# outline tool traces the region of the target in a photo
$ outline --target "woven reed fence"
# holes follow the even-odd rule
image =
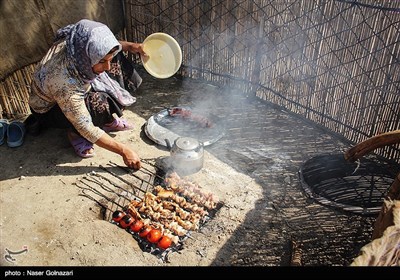
[[[166,32],[175,37],[182,47],[184,57],[180,75],[242,90],[244,94],[252,94],[309,120],[355,143],[380,133],[400,129],[399,57],[400,1],[370,0],[351,1],[347,0],[256,0],[252,1],[238,0],[227,1],[211,0],[202,1],[154,0],[124,0],[126,17],[127,40],[140,41],[153,32]],[[26,116],[29,112],[28,101],[29,85],[33,66],[29,66],[16,72],[0,83],[0,117],[14,119]],[[400,145],[391,145],[376,151],[380,155],[397,161],[400,157]]]
[[[30,112],[28,102],[29,97],[30,85],[32,79],[32,75],[34,68],[34,63],[13,73],[0,83],[0,118],[15,119],[22,119],[26,117]]]
[[[400,67],[399,60],[400,48],[399,42],[400,1],[370,0],[351,1],[347,0],[256,0],[252,1],[236,0],[229,1],[209,0],[177,1],[125,0],[126,25],[128,40],[140,41],[153,32],[165,32],[175,37],[182,47],[183,57],[182,75],[241,90],[247,94],[252,94],[309,120],[355,143],[383,132],[400,129],[400,98],[399,87]],[[397,161],[400,157],[399,145],[391,145],[376,151],[380,155]]]

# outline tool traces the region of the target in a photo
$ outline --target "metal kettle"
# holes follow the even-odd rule
[[[197,140],[193,138],[187,137],[178,137],[174,142],[172,146],[170,151],[171,157],[170,161],[174,170],[180,175],[184,176],[192,174],[197,172],[201,170],[203,166],[204,156],[204,148],[202,143]]]

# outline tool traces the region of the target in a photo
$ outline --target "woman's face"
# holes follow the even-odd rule
[[[109,71],[111,68],[111,61],[113,58],[114,54],[112,53],[107,55],[96,64],[92,67],[93,72],[97,74],[100,74],[105,71]]]

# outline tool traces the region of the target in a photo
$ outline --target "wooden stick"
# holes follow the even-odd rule
[[[377,135],[372,137],[364,141],[357,144],[345,152],[344,156],[347,161],[353,162],[358,159],[372,151],[378,148],[393,144],[400,143],[400,130],[396,130]]]

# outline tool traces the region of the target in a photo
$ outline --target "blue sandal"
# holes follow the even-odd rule
[[[4,119],[0,119],[0,145],[2,145],[5,141],[6,136],[7,132],[7,128],[9,124],[8,120]]]
[[[7,143],[9,147],[18,147],[22,145],[24,140],[25,134],[25,130],[26,132],[25,126],[22,122],[18,121],[13,121],[8,124],[7,129]]]

